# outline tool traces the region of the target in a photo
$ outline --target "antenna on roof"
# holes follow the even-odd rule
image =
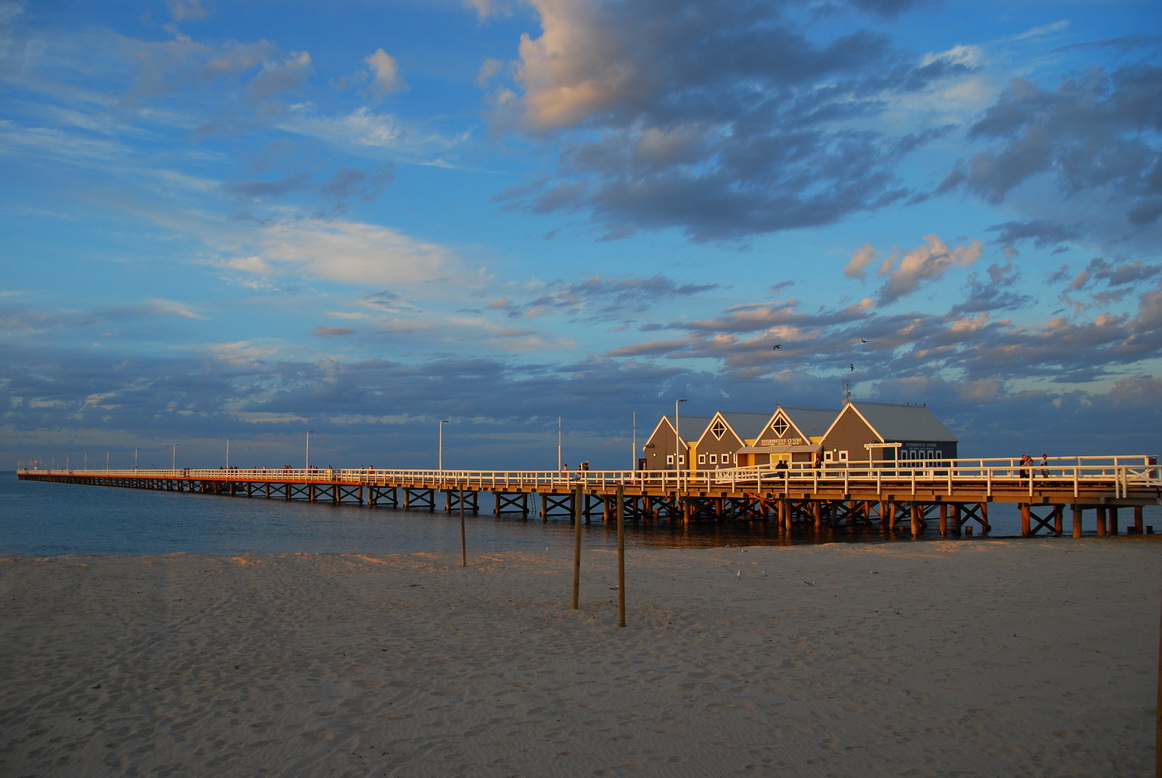
[[[851,403],[851,396],[850,385],[847,381],[844,384],[844,403]]]

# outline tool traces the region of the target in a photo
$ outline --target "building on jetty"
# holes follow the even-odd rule
[[[785,408],[779,405],[773,414],[717,412],[712,416],[662,417],[644,446],[639,469],[700,471],[763,466],[812,467],[819,465],[854,463],[918,462],[957,458],[957,439],[925,405],[854,402],[847,400],[839,411],[813,408]]]

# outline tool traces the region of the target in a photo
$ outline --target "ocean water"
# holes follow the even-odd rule
[[[0,552],[50,556],[70,554],[144,554],[200,553],[220,555],[246,553],[459,553],[461,540],[459,515],[438,511],[389,509],[93,486],[23,481],[10,472],[0,474]],[[796,530],[790,535],[778,532],[770,522],[734,521],[683,524],[664,521],[655,523],[626,522],[626,547],[709,547],[844,542],[913,542],[906,526],[891,537],[880,529]],[[464,517],[468,553],[573,545],[573,524],[566,518],[496,516],[484,512]],[[596,517],[581,526],[584,548],[616,548],[616,525]],[[1019,515],[1014,505],[990,505],[991,538],[1018,536]],[[1162,529],[1162,508],[1147,508],[1145,523]],[[935,521],[930,521],[922,540],[939,539]],[[1093,534],[1093,516],[1086,512],[1086,533]],[[978,527],[973,538],[961,538],[966,543],[981,537]],[[1071,526],[1068,514],[1065,523],[1067,536]],[[492,500],[482,499],[482,509]],[[1129,517],[1120,519],[1123,529]]]

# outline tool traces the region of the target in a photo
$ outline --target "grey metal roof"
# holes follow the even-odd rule
[[[700,438],[709,424],[713,417],[707,417],[679,414],[677,427],[682,439],[688,441]],[[667,414],[662,417],[667,420],[672,428],[675,426],[674,419],[671,415]],[[696,434],[691,435],[690,430],[696,430]],[[681,434],[683,430],[686,430],[686,434]]]
[[[767,414],[747,412],[721,412],[722,416],[739,437],[744,440],[756,438],[763,430],[766,422],[770,420],[772,414]]]
[[[796,408],[779,406],[790,420],[808,437],[819,437],[824,435],[838,416],[841,411],[832,409],[804,408]]]
[[[886,441],[940,441],[957,442],[957,438],[948,430],[926,406],[914,405],[903,405],[865,402],[851,403]]]

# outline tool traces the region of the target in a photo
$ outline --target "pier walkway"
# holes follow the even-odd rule
[[[479,513],[482,495],[492,495],[494,514],[601,517],[605,521],[616,515],[619,494],[628,520],[692,522],[731,519],[772,521],[788,530],[795,526],[877,525],[893,530],[906,523],[917,536],[931,521],[937,521],[941,535],[989,531],[988,508],[993,502],[1019,505],[1023,535],[1063,534],[1066,510],[1070,513],[1072,535],[1081,537],[1085,512],[1091,512],[1097,535],[1118,534],[1120,516],[1128,515],[1127,532],[1143,532],[1142,506],[1162,504],[1162,472],[1153,457],[1142,456],[1058,457],[1023,472],[1017,459],[967,459],[920,461],[870,466],[865,462],[777,470],[769,466],[701,471],[521,471],[240,468],[157,470],[18,470],[19,479],[366,506]]]

